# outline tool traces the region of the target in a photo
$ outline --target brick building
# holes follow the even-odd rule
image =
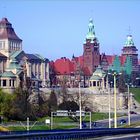
[[[52,67],[55,74],[56,80],[58,82],[53,82],[53,84],[61,86],[60,85],[60,81],[63,81],[64,76],[67,80],[67,84],[69,87],[73,87],[78,86],[78,75],[80,74],[81,81],[83,82],[82,85],[85,86],[89,85],[89,80],[93,73],[99,65],[100,65],[102,69],[106,72],[109,70],[115,70],[118,72],[125,71],[127,75],[131,75],[133,73],[139,73],[139,69],[138,58],[137,49],[133,42],[132,35],[128,35],[125,43],[122,50],[122,54],[120,56],[116,55],[107,55],[104,53],[100,53],[100,47],[98,39],[95,34],[94,26],[93,21],[91,18],[89,21],[88,28],[88,32],[86,36],[85,41],[83,45],[83,55],[78,57],[73,56],[71,60],[67,58],[63,57],[53,62],[51,66]]]

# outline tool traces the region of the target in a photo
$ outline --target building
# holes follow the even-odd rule
[[[99,43],[97,37],[95,35],[94,27],[93,22],[93,21],[94,20],[90,19],[88,27],[88,32],[86,36],[86,39],[83,46],[83,53],[84,63],[83,61],[84,65],[84,68],[88,68],[89,72],[90,70],[90,75],[92,75],[92,74],[96,69],[100,63],[100,58]]]
[[[107,55],[104,53],[100,53],[100,47],[98,39],[95,34],[94,26],[93,21],[91,18],[89,21],[88,28],[88,32],[86,36],[85,41],[83,45],[83,55],[78,57],[73,56],[71,60],[67,58],[63,57],[59,59],[57,59],[53,64],[52,62],[53,71],[55,74],[57,80],[53,83],[55,84],[61,83],[57,81],[63,81],[63,78],[66,77],[68,86],[73,87],[78,86],[78,81],[80,81],[78,77],[78,76],[80,72],[80,78],[82,79],[84,87],[89,86],[89,81],[90,81],[93,74],[96,70],[96,68],[100,65],[103,71],[107,72],[110,70],[114,70],[118,72],[120,72],[124,71],[129,76],[133,73],[139,73],[139,69],[137,49],[133,42],[132,35],[128,35],[125,43],[122,50],[122,54],[120,56],[116,55]]]
[[[127,56],[125,57],[129,56],[132,62],[132,71],[134,72],[138,72],[139,71],[138,60],[138,53],[137,52],[138,50],[134,44],[134,42],[132,36],[133,35],[128,35],[124,46],[122,50],[122,56]]]
[[[106,75],[105,71],[103,71],[100,65],[96,68],[95,72],[93,72],[93,73],[89,80],[89,87],[92,91],[93,90],[97,92],[101,91],[101,92],[105,91],[106,87],[107,89],[106,84]]]
[[[31,88],[38,87],[44,85],[49,85],[49,60],[40,56],[41,55],[35,54],[29,54],[25,53],[22,49],[22,41],[16,34],[12,25],[7,19],[8,18],[3,18],[0,22],[0,87],[9,92],[13,92],[18,86],[26,88],[29,86]]]

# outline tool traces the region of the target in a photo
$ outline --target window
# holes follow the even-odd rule
[[[96,86],[96,81],[93,81],[93,86]]]
[[[14,79],[13,81],[13,88],[14,86]]]
[[[6,85],[6,80],[3,80],[3,87],[7,86]]]

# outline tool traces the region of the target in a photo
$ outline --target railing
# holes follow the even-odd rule
[[[57,130],[39,131],[14,131],[4,132],[0,132],[0,139],[20,140],[24,139],[32,140],[74,140],[78,139],[80,140],[84,139],[95,138],[103,136],[119,135],[124,134],[140,133],[140,128],[119,128],[113,129],[115,128],[109,129],[105,129],[106,128],[102,129],[81,129],[63,130]]]

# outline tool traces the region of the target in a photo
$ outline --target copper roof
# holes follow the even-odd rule
[[[22,41],[16,34],[13,28],[12,29],[12,24],[6,19],[8,18],[3,18],[0,22],[0,39],[12,39]]]

